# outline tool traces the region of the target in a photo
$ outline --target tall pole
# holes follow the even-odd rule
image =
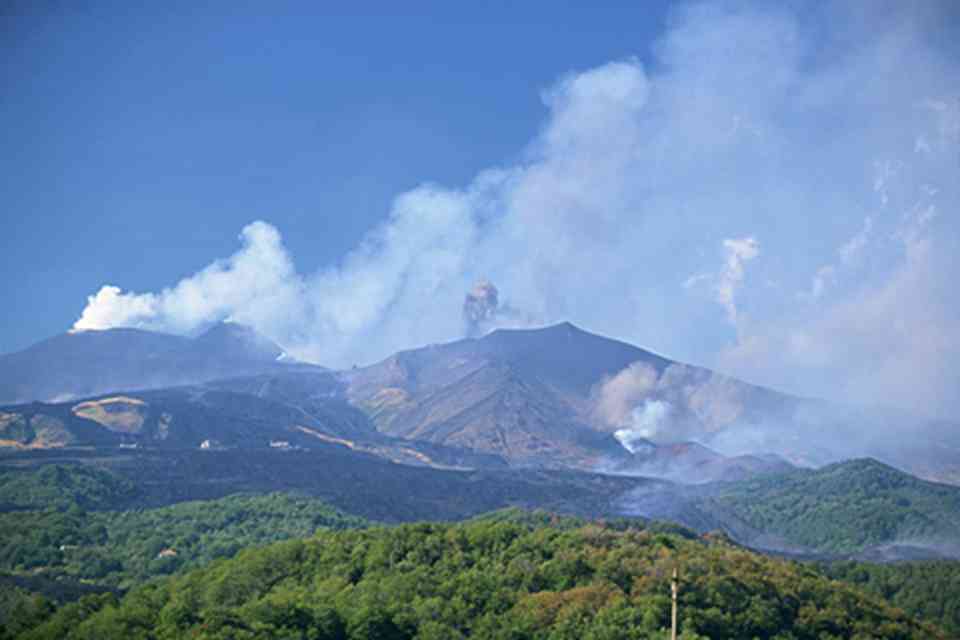
[[[671,585],[672,597],[672,615],[671,640],[677,640],[678,614],[678,591],[679,587],[678,582],[678,568],[674,567]]]

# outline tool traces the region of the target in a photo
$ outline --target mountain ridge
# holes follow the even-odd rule
[[[251,328],[234,323],[220,323],[194,338],[133,328],[72,331],[49,338],[18,352],[0,355],[0,404],[20,404],[35,401],[55,401],[113,392],[178,386],[224,378],[299,367],[305,370],[325,370],[321,367],[289,359],[284,350]]]

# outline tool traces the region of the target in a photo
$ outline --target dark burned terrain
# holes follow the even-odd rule
[[[664,484],[655,480],[553,470],[501,470],[465,471],[436,469],[396,464],[336,445],[321,444],[309,450],[187,450],[37,451],[6,454],[0,460],[2,468],[30,469],[42,465],[73,463],[94,465],[114,472],[131,481],[134,491],[119,497],[111,509],[160,506],[189,500],[212,499],[238,493],[263,493],[277,491],[296,491],[319,497],[344,511],[378,521],[395,523],[422,520],[458,520],[505,507],[540,508],[598,518],[613,513],[613,504],[619,496],[642,485]]]

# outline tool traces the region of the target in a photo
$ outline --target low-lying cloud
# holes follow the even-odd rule
[[[547,121],[517,165],[489,168],[460,189],[427,183],[397,197],[387,218],[338,264],[309,275],[296,272],[277,229],[262,221],[244,228],[239,252],[158,293],[134,293],[109,285],[90,297],[75,329],[130,326],[189,333],[226,318],[252,325],[300,358],[337,366],[369,362],[396,350],[463,336],[463,296],[481,277],[497,284],[499,305],[518,310],[491,324],[542,324],[563,320],[786,390],[854,402],[889,402],[945,416],[960,410],[960,307],[953,292],[960,271],[957,211],[960,200],[960,63],[941,29],[958,18],[953,2],[843,3],[805,7],[802,14],[770,5],[703,3],[679,7],[655,45],[636,44],[642,59],[623,59],[562,77],[543,93]]]

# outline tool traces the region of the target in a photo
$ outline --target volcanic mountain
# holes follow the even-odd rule
[[[643,367],[647,377],[645,388],[621,389],[629,397],[637,400],[682,396],[669,423],[660,424],[659,440],[674,442],[688,434],[711,429],[720,403],[739,403],[729,413],[734,419],[750,421],[760,413],[783,413],[796,401],[788,396],[726,378],[719,396],[716,376],[709,371],[677,363],[640,348],[583,331],[568,322],[540,329],[497,330],[484,337],[397,353],[379,364],[342,374],[350,401],[370,415],[380,432],[404,438],[422,440],[496,454],[518,465],[563,466],[626,472],[648,465],[657,445],[630,450],[617,437],[630,428],[629,416],[609,416],[607,387],[624,372]],[[711,451],[711,470],[703,480],[726,475],[725,457]],[[785,464],[757,458],[748,463],[758,470]],[[672,434],[673,425],[683,426]],[[653,456],[662,463],[662,455]]]
[[[195,338],[191,338],[129,328],[64,333],[36,344],[22,351],[0,356],[0,403],[16,403],[85,397],[112,391],[157,388],[196,383],[222,378],[296,369],[321,370],[321,368],[295,362],[278,346],[248,327],[234,323],[221,323]]]
[[[563,323],[538,329],[499,329],[487,335],[400,352],[372,366],[337,372],[293,361],[276,345],[242,325],[223,324],[194,339],[130,329],[65,334],[0,359],[0,398],[21,403],[3,408],[0,438],[21,449],[105,443],[162,447],[195,447],[207,439],[238,447],[266,447],[274,439],[300,444],[324,442],[355,448],[394,460],[438,466],[499,466],[561,468],[658,477],[689,483],[739,479],[787,469],[791,465],[818,466],[846,458],[871,456],[930,480],[960,483],[960,429],[899,413],[851,409],[787,395],[697,367],[676,362],[646,350]],[[36,399],[61,401],[40,405],[21,404]]]
[[[654,475],[686,482],[744,478],[759,473],[785,470],[789,465],[816,466],[852,457],[872,456],[930,480],[960,483],[960,430],[901,412],[858,409],[787,395],[699,367],[679,363],[624,342],[589,333],[567,322],[539,329],[499,329],[485,336],[400,352],[373,366],[341,373],[349,401],[369,415],[380,432],[403,438],[429,441],[499,455],[515,465],[574,467],[616,473]]]

